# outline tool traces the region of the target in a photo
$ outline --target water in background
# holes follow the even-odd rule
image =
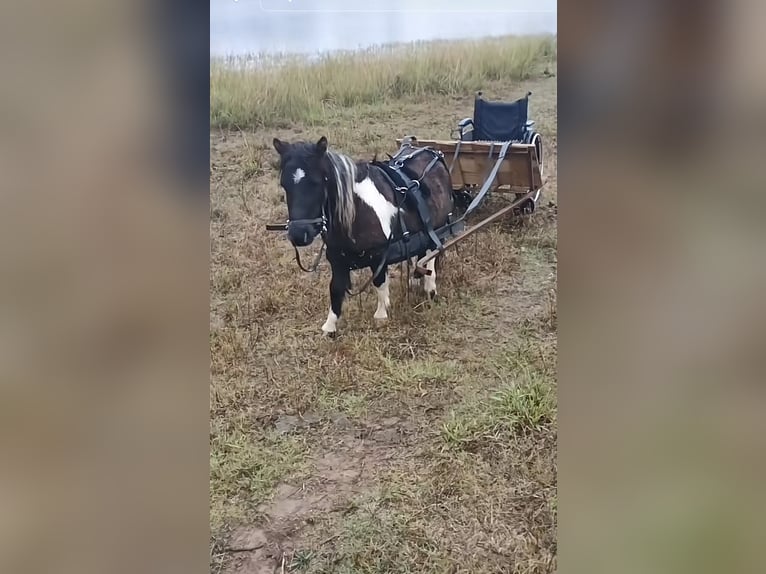
[[[210,0],[210,54],[215,57],[286,53],[312,55],[320,52],[357,49],[382,44],[423,40],[471,38],[490,36],[556,33],[556,0],[384,0],[245,0]]]

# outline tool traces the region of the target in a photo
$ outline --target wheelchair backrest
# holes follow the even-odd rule
[[[492,141],[519,141],[523,140],[525,125],[528,118],[528,99],[531,92],[522,98],[510,103],[502,102],[493,102],[484,100],[479,92],[475,99],[473,123],[474,127],[473,140]]]

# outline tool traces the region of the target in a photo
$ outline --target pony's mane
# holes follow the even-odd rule
[[[349,157],[328,149],[326,155],[332,169],[336,192],[336,197],[334,202],[336,222],[340,229],[350,236],[355,215],[354,191],[354,186],[357,175],[356,163]]]

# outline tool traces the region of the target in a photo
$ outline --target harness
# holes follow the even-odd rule
[[[373,262],[379,259],[379,265],[371,277],[376,277],[384,266],[406,261],[415,255],[422,255],[429,249],[444,250],[443,240],[450,235],[455,235],[465,227],[462,221],[451,221],[451,214],[446,225],[434,230],[426,199],[431,192],[423,181],[427,175],[439,161],[446,165],[442,152],[429,147],[416,148],[406,141],[399,150],[385,162],[376,161],[369,164],[382,174],[394,190],[400,236],[395,239],[396,234],[392,232],[386,244],[378,248],[357,253],[340,253],[351,269],[359,269],[372,266]],[[402,208],[405,204],[415,208],[422,225],[421,231],[413,232],[407,228]],[[433,157],[420,174],[416,174],[406,167],[406,163],[414,157],[423,153],[430,153]],[[361,290],[368,286],[368,282]]]
[[[439,251],[443,251],[443,246],[440,238],[435,232],[432,225],[430,215],[424,195],[430,195],[430,192],[425,185],[421,183],[430,170],[440,161],[444,163],[443,153],[428,147],[416,148],[406,156],[400,156],[407,147],[403,146],[387,163],[376,162],[372,164],[382,171],[397,194],[402,193],[405,201],[409,200],[414,203],[424,229],[427,233],[433,244]],[[411,179],[410,175],[405,167],[405,163],[417,155],[426,152],[431,153],[433,157],[418,179]],[[399,210],[399,222],[404,238],[409,237],[409,231],[405,228],[403,213]]]
[[[429,147],[416,148],[406,140],[397,152],[385,162],[375,161],[370,163],[370,167],[377,169],[385,178],[394,191],[395,202],[397,209],[400,237],[393,239],[396,234],[392,231],[385,245],[365,251],[351,253],[341,250],[340,255],[350,270],[371,267],[374,261],[379,261],[377,268],[363,286],[349,295],[356,295],[364,291],[385,266],[408,260],[413,256],[423,254],[429,249],[444,250],[443,240],[447,237],[458,233],[464,229],[463,218],[453,222],[450,214],[446,225],[434,230],[426,199],[431,193],[423,180],[439,161],[446,166],[442,152]],[[298,249],[294,247],[297,262],[300,269],[306,272],[312,272],[317,269],[326,245],[327,228],[329,219],[329,209],[325,201],[321,217],[311,219],[295,220],[285,225],[267,226],[267,229],[287,229],[290,223],[310,224],[321,228],[322,246],[313,263],[308,269],[303,266]],[[413,233],[407,228],[404,217],[403,204],[415,208],[422,226],[421,230]],[[412,172],[406,165],[408,161],[422,153],[428,153],[434,156],[419,175]]]

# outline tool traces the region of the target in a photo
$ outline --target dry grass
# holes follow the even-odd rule
[[[556,200],[556,79],[533,77],[524,81],[488,80],[479,86],[491,96],[511,98],[532,89],[532,114],[546,142],[549,178],[541,209],[528,221],[498,223],[446,256],[437,281],[442,300],[428,305],[419,294],[407,293],[399,277],[392,278],[392,317],[386,325],[374,325],[375,294],[347,302],[337,340],[322,338],[319,328],[326,314],[329,271],[325,262],[316,277],[297,272],[289,245],[280,234],[265,232],[265,222],[284,220],[285,210],[277,183],[271,139],[314,139],[327,134],[330,145],[360,158],[395,149],[394,139],[408,132],[425,137],[447,137],[456,120],[471,114],[473,92],[433,95],[428,102],[407,99],[336,109],[326,117],[275,129],[214,130],[211,134],[211,497],[212,559],[215,571],[261,572],[285,562],[285,571],[319,573],[455,573],[546,572],[555,571],[556,479],[556,211],[546,203]],[[253,550],[233,552],[238,545]]]
[[[556,58],[556,44],[552,36],[535,37],[511,37],[473,41],[443,42],[391,46],[358,52],[327,55],[312,63],[293,58],[260,60],[256,67],[232,59],[211,61],[211,124],[216,127],[285,126],[293,122],[323,122],[334,109],[437,94],[455,95],[473,92],[489,80],[526,80],[541,66],[552,66]]]
[[[317,536],[296,553],[295,570],[309,572],[366,573],[411,572],[424,573],[461,572],[548,572],[554,570],[556,546],[555,525],[555,403],[554,372],[544,361],[532,364],[525,362],[532,356],[552,358],[553,348],[537,340],[537,353],[525,348],[510,354],[500,351],[492,369],[478,369],[485,380],[465,381],[477,394],[457,405],[459,412],[451,412],[443,418],[441,434],[425,433],[417,457],[392,467],[379,482],[380,490],[359,498],[352,513],[342,519],[325,515],[317,532],[338,532],[338,538],[329,546]]]

